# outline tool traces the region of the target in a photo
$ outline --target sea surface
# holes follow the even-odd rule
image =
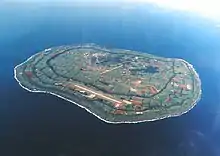
[[[0,156],[120,156],[124,155],[129,156],[220,156],[220,49],[220,29],[215,21],[201,17],[195,14],[169,10],[150,5],[98,7],[66,5],[61,6],[49,4],[45,5],[33,4],[6,4],[0,2],[0,109]],[[66,44],[80,44],[83,43],[92,43],[111,48],[120,48],[140,51],[166,57],[182,58],[191,63],[199,74],[202,82],[202,98],[195,108],[182,116],[158,121],[135,124],[107,124],[80,108],[55,96],[39,93],[30,93],[20,87],[13,77],[13,68],[37,52],[50,47]]]

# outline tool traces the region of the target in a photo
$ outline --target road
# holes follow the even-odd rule
[[[123,66],[124,65],[120,65],[120,66],[115,67],[109,70],[107,70],[101,73],[102,74],[104,74],[114,70],[119,68]]]

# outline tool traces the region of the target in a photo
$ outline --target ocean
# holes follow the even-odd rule
[[[116,6],[106,7],[83,7],[48,5],[20,4],[12,5],[3,3],[0,10],[0,74],[1,78],[0,111],[0,156],[85,156],[89,155],[100,156],[117,156],[121,155],[132,156],[220,156],[220,83],[219,79],[220,69],[219,55],[220,43],[220,30],[212,20],[194,14],[162,9],[152,5],[129,7]],[[51,95],[40,93],[30,93],[20,87],[13,77],[13,68],[37,52],[50,47],[69,44],[80,44],[83,43],[95,43],[103,47],[127,49],[151,53],[159,56],[175,58],[181,58],[191,63],[199,74],[202,82],[202,97],[196,107],[182,116],[158,121],[135,124],[107,124],[80,108],[68,102]]]

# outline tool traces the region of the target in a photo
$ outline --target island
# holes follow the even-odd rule
[[[166,58],[157,56],[143,52],[134,51],[122,49],[117,49],[102,47],[92,43],[77,45],[66,45],[49,48],[35,54],[22,63],[18,65],[14,68],[14,77],[23,88],[31,92],[40,92],[52,94],[68,101],[86,110],[90,113],[102,120],[108,123],[135,123],[153,121],[170,117],[179,116],[191,110],[201,98],[201,81],[198,74],[191,64],[182,59],[172,58]]]

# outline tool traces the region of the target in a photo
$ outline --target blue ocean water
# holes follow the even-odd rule
[[[219,88],[220,58],[220,30],[212,20],[202,18],[196,15],[165,10],[152,6],[120,7],[84,7],[44,5],[31,5],[6,5],[0,9],[0,72],[1,76],[0,113],[0,155],[5,156],[36,156],[40,155],[67,156],[94,155],[99,156],[116,156],[121,155],[136,156],[220,156],[220,92]],[[84,110],[65,101],[51,95],[32,93],[26,91],[20,87],[13,77],[13,68],[38,51],[57,45],[88,43],[95,43],[102,46],[128,49],[146,52],[161,56],[183,58],[192,64],[199,74],[202,81],[202,99],[193,110],[182,116],[154,122],[135,124],[112,125],[104,123]]]

